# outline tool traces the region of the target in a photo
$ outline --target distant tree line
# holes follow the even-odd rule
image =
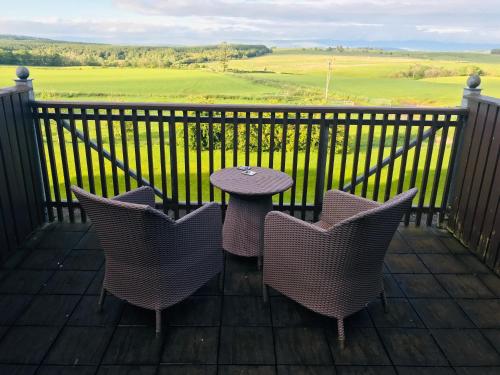
[[[493,49],[491,50],[491,54],[500,54],[500,48],[498,49]]]
[[[98,44],[76,43],[63,42],[41,39],[0,36],[0,64],[7,65],[67,66],[94,66],[117,67],[140,67],[157,68],[182,67],[216,61],[220,61],[225,71],[228,59],[239,59],[259,56],[273,52],[264,45],[245,45],[224,43],[220,45],[191,47],[159,47],[125,46]]]
[[[478,66],[472,65],[462,66],[452,69],[443,67],[426,65],[422,64],[412,64],[406,69],[398,72],[393,75],[394,77],[399,78],[424,79],[423,78],[447,77],[452,76],[468,76],[472,74],[484,75],[485,73],[483,69]]]

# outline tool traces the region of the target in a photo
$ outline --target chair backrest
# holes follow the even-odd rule
[[[164,256],[170,252],[168,247],[175,247],[174,234],[174,222],[162,213],[146,205],[128,203],[96,196],[76,187],[71,188],[95,227],[101,246],[105,253],[106,263],[106,275],[105,284],[108,290],[125,299],[130,292],[135,296],[142,287],[151,287],[160,282],[162,264],[166,261]],[[148,285],[148,279],[152,285]]]
[[[351,290],[355,290],[360,297],[373,298],[373,293],[378,293],[382,279],[383,260],[391,240],[404,214],[410,210],[412,201],[418,190],[414,188],[397,196],[377,207],[358,214],[339,223],[329,230],[334,238],[332,246],[335,246],[335,256],[338,269],[334,270],[341,279],[344,287]]]

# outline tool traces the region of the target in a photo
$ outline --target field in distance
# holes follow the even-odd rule
[[[201,102],[206,103],[267,103],[314,104],[407,105],[454,106],[460,103],[461,95],[469,70],[481,69],[483,94],[500,97],[500,55],[493,55],[473,53],[411,53],[397,52],[380,54],[374,53],[332,54],[325,51],[276,49],[274,53],[254,58],[229,61],[227,72],[222,72],[218,62],[210,62],[194,68],[180,69],[79,67],[30,67],[37,98],[43,99],[121,101]],[[12,85],[15,66],[0,66],[0,87]],[[328,101],[325,103],[325,83],[329,61],[333,61]]]

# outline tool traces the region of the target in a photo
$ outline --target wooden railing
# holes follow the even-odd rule
[[[228,198],[209,183],[209,175],[217,169],[239,165],[254,165],[279,169],[290,174],[296,183],[290,190],[276,197],[276,207],[304,218],[311,212],[317,218],[325,189],[337,188],[382,202],[411,187],[419,187],[419,194],[414,203],[414,220],[420,225],[423,215],[428,226],[436,218],[443,220],[450,192],[451,173],[456,161],[457,143],[468,110],[461,108],[353,107],[157,104],[36,101],[33,106],[47,210],[50,220],[63,220],[66,212],[70,220],[75,220],[77,205],[70,192],[70,185],[74,184],[104,196],[115,195],[138,186],[149,185],[155,189],[158,206],[178,217],[181,211],[195,208],[207,201],[217,201],[225,205]],[[80,212],[81,219],[85,220],[85,214]]]
[[[451,210],[448,225],[457,238],[461,241],[488,266],[500,275],[500,164],[500,100],[495,98],[480,96],[471,96],[469,100],[470,113],[464,131],[460,152],[451,205]]]

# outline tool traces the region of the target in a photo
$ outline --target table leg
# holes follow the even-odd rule
[[[262,263],[261,259],[263,252],[264,224],[265,216],[273,209],[272,196],[246,197],[247,196],[230,195],[223,228],[223,248],[227,251],[237,255],[249,257],[258,256],[259,267]]]

